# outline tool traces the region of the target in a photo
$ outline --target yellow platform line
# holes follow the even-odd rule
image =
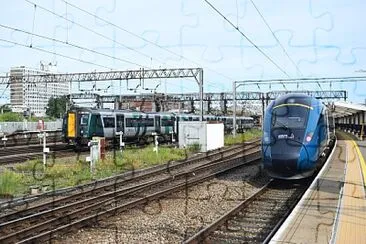
[[[366,164],[363,156],[357,144],[349,135],[345,134],[345,135],[353,144],[356,150],[357,154],[358,155],[361,168],[362,175],[364,187],[366,187]]]
[[[362,176],[363,174],[363,181],[365,187],[366,185],[366,164],[362,154],[360,151],[360,150],[357,144],[353,139],[352,142],[355,147],[356,151],[358,155],[361,166]]]

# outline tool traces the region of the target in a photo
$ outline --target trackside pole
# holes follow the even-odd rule
[[[157,155],[158,153],[158,148],[159,142],[158,141],[158,137],[157,133],[153,132],[152,135],[154,136],[155,146],[153,150],[154,151],[155,151]]]
[[[121,154],[122,154],[123,148],[125,145],[125,143],[123,141],[123,131],[118,131],[120,132],[116,132],[116,135],[119,135],[119,145]]]
[[[46,167],[47,161],[47,155],[49,152],[50,151],[48,147],[47,146],[47,141],[46,139],[47,135],[46,131],[43,131],[43,133],[39,133],[38,136],[41,139],[39,140],[43,140],[43,163],[44,167]]]
[[[90,162],[90,173],[93,174],[95,170],[95,164],[99,157],[99,141],[95,140],[93,140],[89,142],[88,145],[90,148],[90,157],[89,155],[86,159],[86,161]]]
[[[4,135],[2,139],[0,139],[4,142],[3,143],[4,148],[6,148],[6,143],[8,139],[9,138],[6,138],[5,132]]]
[[[170,132],[171,136],[171,140],[174,145],[175,142],[175,136],[174,131],[172,131]]]

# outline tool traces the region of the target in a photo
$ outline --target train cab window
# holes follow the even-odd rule
[[[80,125],[87,125],[88,123],[89,118],[89,114],[82,114],[80,118]]]
[[[103,121],[105,129],[106,128],[115,128],[115,118],[113,117],[103,117]]]
[[[272,112],[272,126],[275,128],[289,128],[304,129],[306,126],[309,109],[301,106],[284,106],[282,107],[274,108]]]

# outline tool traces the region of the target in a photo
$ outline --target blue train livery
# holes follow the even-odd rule
[[[320,158],[324,157],[331,138],[331,133],[329,129],[329,120],[327,107],[321,101],[309,96],[300,94],[288,94],[278,98],[269,105],[266,110],[263,123],[262,152],[263,166],[270,176],[274,178],[287,179],[299,179],[308,177],[312,175],[320,165]]]

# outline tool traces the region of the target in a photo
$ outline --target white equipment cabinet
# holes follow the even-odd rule
[[[223,123],[212,122],[206,121],[180,121],[179,124],[179,148],[187,147],[193,144],[200,144],[201,152],[205,152],[223,147],[224,145],[224,127]]]

